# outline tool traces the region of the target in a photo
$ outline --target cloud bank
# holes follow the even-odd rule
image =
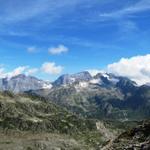
[[[28,66],[20,66],[18,67],[13,70],[9,72],[6,72],[4,67],[0,68],[0,78],[5,78],[6,77],[10,78],[14,76],[16,76],[25,72],[28,68]]]
[[[117,75],[124,76],[125,76],[136,82],[136,83],[140,85],[148,83],[150,83],[150,54],[146,54],[148,55],[140,56],[136,56],[129,58],[123,58],[119,61],[114,63],[107,66],[107,71],[113,73]]]
[[[55,65],[57,64],[54,62],[47,62],[43,63],[39,68],[32,68],[28,66],[20,66],[11,71],[6,71],[6,70],[3,66],[3,64],[0,68],[0,78],[10,78],[16,76],[20,74],[33,75],[37,75],[37,73],[42,73],[52,75],[56,75],[60,74],[63,70],[63,67],[59,65]]]

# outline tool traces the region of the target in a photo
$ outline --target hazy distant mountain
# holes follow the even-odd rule
[[[46,89],[44,88],[49,89],[53,86],[48,82],[44,81],[43,81],[31,76],[27,76],[22,74],[15,76],[11,78],[6,78],[0,79],[0,90],[4,91],[7,90],[17,93],[31,90]]]

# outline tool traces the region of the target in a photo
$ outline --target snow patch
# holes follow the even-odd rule
[[[110,76],[106,73],[102,73],[102,76],[108,79],[109,77]]]
[[[77,92],[79,92],[83,89],[88,87],[89,83],[87,82],[79,82],[79,84],[75,85],[75,90],[76,88]]]
[[[99,84],[100,83],[100,79],[93,79],[89,81],[91,82],[89,83],[94,84]]]
[[[44,83],[42,88],[45,89],[51,89],[52,88],[52,84],[48,84]]]
[[[86,82],[79,82],[79,86],[83,88],[84,88],[88,87],[88,83]]]
[[[119,79],[115,78],[108,78],[108,80],[116,84],[117,83],[119,82]]]
[[[76,79],[72,77],[70,79],[72,83],[73,81],[73,84],[76,80]]]

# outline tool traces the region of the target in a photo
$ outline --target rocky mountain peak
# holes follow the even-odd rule
[[[92,77],[89,72],[85,71],[83,72],[81,72],[74,74],[71,75],[67,74],[61,76],[55,81],[54,81],[53,85],[58,86],[72,84],[76,82],[84,81],[88,81],[92,79]]]
[[[3,91],[8,90],[16,93],[23,92],[31,90],[35,90],[42,89],[46,87],[49,88],[51,87],[51,83],[46,82],[44,81],[31,76],[27,76],[23,74],[20,74],[11,78],[4,78],[0,80],[0,90]]]

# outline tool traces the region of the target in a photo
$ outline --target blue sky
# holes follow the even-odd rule
[[[120,59],[125,58],[129,59],[138,56],[147,56],[150,52],[150,1],[148,0],[90,0],[32,0],[0,0],[0,72],[0,76],[4,76],[8,74],[19,72],[33,73],[34,75],[44,79],[53,80],[61,74],[79,72],[79,71],[93,69],[106,70],[109,64],[116,62],[120,63]]]

